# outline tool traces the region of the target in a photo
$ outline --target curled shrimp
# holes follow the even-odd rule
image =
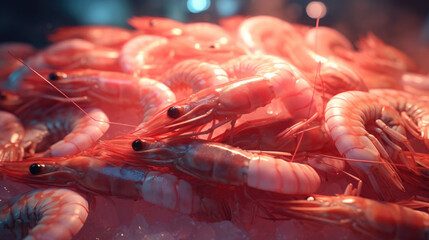
[[[229,81],[227,74],[220,66],[213,64],[208,63],[193,59],[189,59],[178,63],[171,69],[166,72],[160,79],[160,80],[176,93],[176,97],[180,90],[188,88],[192,88],[192,93],[195,93],[206,88],[215,86],[223,84]],[[185,97],[177,97],[178,99],[182,99]]]
[[[182,213],[196,215],[200,214],[205,215],[205,211],[216,212],[212,208],[218,209],[217,203],[211,199],[210,192],[206,197],[205,193],[198,190],[194,187],[197,183],[182,178],[167,172],[153,170],[123,164],[123,160],[119,161],[115,161],[109,158],[102,158],[82,155],[65,158],[33,158],[29,161],[12,164],[7,164],[0,166],[0,173],[14,181],[55,186],[72,186],[82,191],[97,194],[137,200],[142,199],[148,202]]]
[[[0,207],[0,229],[9,229],[13,231],[17,239],[42,239],[71,240],[77,234],[84,224],[88,215],[88,202],[80,195],[72,191],[64,189],[38,189],[20,195],[13,198]]]
[[[248,47],[251,52],[254,53],[273,54],[281,57],[283,53],[282,49],[284,44],[289,44],[289,41],[304,42],[303,38],[293,25],[287,22],[277,18],[268,16],[257,16],[248,18],[242,21],[238,29],[238,40]]]
[[[398,112],[400,112],[404,120],[405,125],[410,133],[416,137],[425,141],[427,147],[429,147],[429,105],[423,101],[419,100],[416,96],[403,91],[388,89],[371,89],[370,93],[374,95],[384,99],[390,103]]]
[[[99,46],[119,46],[129,40],[133,35],[132,31],[122,28],[110,26],[83,26],[61,27],[56,29],[54,33],[50,34],[48,37],[49,40],[54,42],[77,38],[85,40],[95,44]]]
[[[30,156],[38,152],[40,156],[58,157],[76,154],[95,145],[98,139],[102,137],[109,128],[108,117],[101,110],[94,108],[90,109],[86,109],[87,115],[83,114],[80,109],[70,108],[62,108],[50,113],[46,113],[39,117],[40,121],[35,118],[31,119],[26,127],[27,132],[22,142],[22,146],[28,150]]]
[[[2,134],[0,138],[0,163],[7,161],[21,161],[23,158],[23,153],[24,155],[23,149],[20,145],[24,135],[24,129],[20,121],[17,117],[10,113],[4,111],[0,111],[0,131]]]
[[[117,160],[126,159],[128,164],[134,164],[144,166],[152,165],[157,166],[174,166],[174,168],[189,175],[205,181],[239,187],[240,186],[247,186],[256,189],[284,194],[307,194],[316,191],[320,184],[320,180],[319,176],[314,169],[307,165],[293,162],[288,162],[283,159],[266,154],[250,152],[224,144],[189,138],[180,137],[157,141],[152,139],[135,139],[132,134],[128,136],[103,142],[98,148],[93,149],[103,158],[109,157]]]
[[[76,69],[81,68],[89,68],[103,70],[119,70],[119,51],[116,49],[107,47],[97,46],[90,42],[80,39],[70,39],[58,42],[50,46],[46,49],[42,51],[42,54],[45,62],[50,66],[56,68]]]
[[[296,200],[284,201],[281,205],[277,202],[272,214],[279,217],[291,217],[346,227],[358,233],[379,239],[427,239],[429,232],[429,216],[426,212],[419,211],[393,203],[385,202],[381,202],[361,197],[341,195],[335,196],[325,196],[318,195],[309,197],[305,200]]]
[[[399,113],[386,101],[367,92],[349,91],[334,96],[328,103],[325,112],[326,129],[334,142],[337,149],[342,156],[350,159],[365,160],[365,162],[355,161],[348,162],[356,171],[365,173],[368,176],[373,187],[379,193],[383,192],[379,185],[388,186],[394,186],[404,192],[404,188],[402,182],[397,173],[390,163],[390,157],[385,148],[381,142],[387,142],[386,146],[397,147],[394,141],[398,141],[411,148],[410,144],[404,135],[405,129],[402,123]],[[408,167],[415,170],[415,162],[401,158]],[[380,141],[366,129],[366,128],[381,138]]]

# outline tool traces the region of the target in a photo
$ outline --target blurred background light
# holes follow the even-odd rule
[[[222,17],[226,17],[231,16],[235,14],[237,14],[240,9],[240,2],[237,0],[217,0],[216,3],[216,7],[218,14]]]
[[[323,18],[326,14],[327,11],[326,6],[325,4],[319,1],[313,1],[309,3],[306,8],[307,15],[311,18],[315,19],[318,18]]]
[[[123,25],[126,20],[130,14],[130,10],[128,2],[119,0],[97,0],[93,1],[79,0],[72,1],[63,1],[67,5],[66,9],[69,11],[70,15],[74,16],[81,24],[86,25]]]
[[[209,8],[211,3],[210,0],[188,0],[187,2],[187,6],[188,10],[192,13],[197,13],[202,12],[208,9]]]

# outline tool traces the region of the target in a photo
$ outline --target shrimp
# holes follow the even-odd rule
[[[188,86],[192,89],[192,93],[195,93],[206,88],[215,86],[227,83],[229,79],[226,72],[222,68],[217,65],[208,63],[193,59],[180,62],[162,76],[160,80],[169,87],[177,94],[182,89]],[[185,97],[176,97],[179,99],[183,99]]]
[[[171,19],[159,17],[153,17],[145,16],[143,17],[133,17],[128,20],[128,23],[135,28],[144,32],[149,35],[157,35],[165,37],[173,37],[182,35],[185,24]]]
[[[24,129],[20,121],[17,117],[10,113],[4,111],[0,111],[0,130],[1,134],[0,141],[0,164],[7,161],[22,161],[24,152],[23,149],[20,145],[24,135]]]
[[[246,46],[247,46],[252,53],[261,54],[271,54],[279,56],[282,56],[283,52],[282,49],[284,44],[289,44],[289,41],[304,42],[303,38],[293,25],[287,22],[274,17],[266,16],[256,16],[244,20],[240,25],[238,31],[238,40],[242,42]]]
[[[410,133],[419,139],[423,139],[427,147],[429,147],[429,104],[425,103],[426,102],[420,100],[413,95],[409,93],[403,91],[388,89],[371,89],[370,93],[386,100],[399,112],[400,112],[404,120],[405,125]]]
[[[165,62],[167,57],[168,58],[171,54],[168,48],[166,51],[158,51],[152,55],[147,54],[148,50],[154,48],[168,44],[168,39],[160,36],[146,35],[134,37],[122,46],[120,54],[120,58],[119,60],[122,71],[136,76],[143,76],[147,74],[151,76],[153,71],[157,70],[150,69],[152,68],[160,63]],[[157,74],[158,72],[152,74]],[[160,48],[161,50],[164,48]]]
[[[85,110],[88,115],[84,115],[78,108],[62,108],[53,112],[49,113],[44,112],[39,118],[44,118],[38,121],[36,117],[28,121],[26,130],[27,132],[23,140],[21,145],[28,150],[30,156],[42,149],[42,153],[38,154],[39,156],[54,157],[73,155],[78,153],[93,146],[99,138],[103,136],[109,127],[108,118],[101,110],[94,108]],[[58,141],[63,135],[64,137]],[[52,145],[46,149],[51,143]],[[67,135],[65,137],[64,131]]]
[[[390,139],[390,137],[405,144],[409,142],[404,138],[405,130],[398,112],[386,101],[369,93],[356,91],[348,91],[335,96],[329,101],[325,110],[325,123],[327,131],[334,142],[338,151],[342,156],[350,159],[365,160],[365,162],[357,161],[350,161],[349,164],[359,173],[363,173],[368,176],[373,187],[379,194],[383,195],[379,184],[386,186],[394,186],[403,191],[405,191],[400,178],[395,170],[388,161],[390,158],[386,150],[377,138],[366,130],[365,127],[377,134],[391,146],[395,145]],[[404,161],[410,169],[415,169],[415,163],[412,161]]]
[[[121,73],[87,69],[74,70],[50,71],[51,70],[40,71],[40,74],[51,81],[59,89],[74,100],[93,104],[101,107],[105,112],[118,111],[111,108],[115,106],[126,107],[140,110],[143,115],[143,120],[139,119],[142,123],[152,117],[157,111],[176,101],[175,94],[164,84],[155,80],[147,78],[138,78],[127,74]],[[68,100],[56,97],[57,91],[47,84],[40,84],[40,76],[32,75],[25,78],[21,90],[25,92],[36,91],[51,96],[59,101],[66,101]]]
[[[212,208],[220,210],[218,206],[222,201],[218,203],[212,200],[209,191],[207,196],[194,187],[197,183],[179,177],[170,173],[143,168],[139,168],[106,159],[95,158],[90,156],[81,155],[65,158],[33,158],[29,161],[24,162],[0,166],[0,172],[7,177],[15,181],[29,183],[56,186],[71,186],[85,192],[136,200],[142,199],[153,204],[186,214],[198,215],[199,214],[203,215]]]
[[[306,31],[305,41],[308,47],[312,48],[317,49],[317,53],[326,58],[334,56],[347,59],[353,57],[353,51],[354,51],[352,43],[343,35],[337,31],[333,29],[328,27],[319,26]]]
[[[15,234],[16,239],[23,239],[27,240],[34,239],[70,240],[77,234],[84,224],[88,215],[88,202],[80,195],[72,191],[64,189],[37,189],[15,197],[5,204],[0,207],[0,229],[11,229]]]
[[[378,239],[427,239],[429,235],[429,214],[393,203],[377,201],[355,196],[347,196],[343,195],[333,196],[314,195],[304,200],[290,200],[284,201],[281,205],[276,201],[272,214],[277,217],[290,217],[303,219],[346,227],[356,232]]]
[[[71,27],[61,27],[55,30],[55,32],[49,35],[48,38],[49,40],[54,42],[77,38],[85,40],[93,43],[98,46],[110,46],[114,47],[116,46],[120,46],[131,38],[134,34],[133,32],[127,29],[117,27],[109,26],[75,26]]]
[[[284,194],[307,194],[315,192],[320,184],[319,175],[310,166],[293,162],[288,162],[283,159],[277,158],[267,154],[253,153],[224,144],[189,138],[179,137],[156,141],[152,139],[136,139],[132,135],[106,141],[92,151],[97,152],[94,155],[104,159],[111,158],[117,161],[122,159],[126,159],[127,164],[146,166],[171,166],[180,171],[201,180],[238,187],[245,186],[256,189]]]
[[[384,43],[381,39],[377,38],[374,34],[370,33],[365,37],[361,38],[357,45],[360,51],[361,52],[370,57],[366,58],[362,57],[355,59],[361,64],[373,69],[375,68],[380,71],[386,72],[387,71],[393,71],[410,72],[421,73],[422,71],[418,65],[410,58],[406,54],[395,48]]]
[[[149,121],[144,124],[138,131],[142,134],[148,136],[151,134],[158,135],[168,133],[171,135],[176,135],[196,128],[212,121],[221,121],[208,131],[211,131],[220,125],[230,122],[234,125],[235,121],[243,114],[250,113],[261,107],[266,106],[274,100],[281,99],[282,103],[297,117],[307,117],[319,111],[322,104],[317,95],[313,98],[313,91],[305,80],[297,77],[293,69],[284,61],[278,58],[269,56],[265,57],[260,57],[256,56],[254,61],[250,58],[242,57],[238,58],[250,59],[248,64],[235,60],[239,64],[228,64],[232,70],[238,69],[234,75],[229,73],[233,71],[227,70],[229,76],[244,77],[244,80],[238,80],[210,88],[205,89],[195,94],[164,109],[158,113]],[[254,77],[246,78],[247,75],[241,75],[247,72]],[[261,62],[266,64],[260,65]]]
[[[119,51],[116,49],[107,47],[97,46],[92,43],[85,40],[77,39],[68,39],[54,44],[42,51],[42,54],[45,62],[50,66],[56,68],[78,69],[79,68],[89,68],[101,70],[119,70]]]

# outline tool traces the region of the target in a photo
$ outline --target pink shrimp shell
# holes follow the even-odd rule
[[[34,227],[29,231],[28,236],[24,239],[50,239],[65,240],[72,239],[82,227],[88,215],[88,202],[80,195],[72,191],[64,189],[37,189],[21,195],[17,196],[4,205],[0,209],[0,228],[16,229],[16,234],[22,234],[21,228],[27,224]]]

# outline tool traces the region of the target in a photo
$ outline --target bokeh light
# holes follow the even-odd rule
[[[187,6],[188,10],[192,13],[197,13],[202,12],[208,9],[209,8],[211,3],[210,0],[188,0],[187,2]]]
[[[216,3],[216,8],[220,16],[225,17],[231,16],[238,13],[238,12],[240,8],[240,4],[238,0],[217,0]]]
[[[327,11],[326,5],[323,3],[319,1],[313,1],[309,3],[306,8],[306,12],[309,17],[314,19],[318,18],[322,18],[326,15]]]

